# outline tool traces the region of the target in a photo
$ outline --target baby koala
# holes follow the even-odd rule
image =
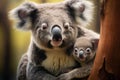
[[[81,67],[79,68],[73,69],[75,70],[70,71],[67,73],[60,75],[60,78],[63,78],[59,80],[71,80],[73,78],[82,78],[88,77],[91,71],[92,67],[95,57],[98,44],[99,40],[100,39],[91,39],[90,37],[90,39],[86,37],[81,37],[77,39],[74,45],[74,49],[72,55],[75,59],[77,61],[81,64]],[[85,79],[81,79],[83,80]]]
[[[77,39],[74,45],[74,49],[72,54],[75,59],[82,65],[80,66],[85,66],[94,61],[95,56],[97,48],[98,43],[98,39],[89,39],[86,37],[81,37]]]
[[[82,78],[84,76],[85,77],[89,75],[91,71],[92,67],[95,57],[98,44],[99,39],[90,39],[86,37],[81,37],[77,39],[74,45],[74,49],[72,54],[75,59],[81,64],[81,68],[77,69],[74,70],[76,71],[72,71],[73,75],[75,73],[79,73],[76,75],[76,78]]]

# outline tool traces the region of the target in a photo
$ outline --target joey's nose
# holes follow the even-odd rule
[[[79,58],[83,59],[85,57],[81,54],[80,53]]]
[[[80,59],[84,58],[83,53],[84,55],[84,51],[82,49],[79,53],[79,58],[82,58]]]
[[[61,31],[60,27],[56,25],[55,27],[54,25],[51,31],[53,36],[52,39],[52,40],[57,41],[61,41],[62,40]]]

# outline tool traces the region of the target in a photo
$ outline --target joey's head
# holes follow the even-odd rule
[[[22,4],[16,8],[11,11],[10,12],[10,16],[16,21],[17,27],[18,28],[24,30],[30,30],[32,33],[32,39],[37,46],[41,48],[54,48],[65,47],[69,45],[70,43],[74,43],[75,40],[77,36],[78,32],[78,31],[77,27],[78,23],[82,26],[84,26],[89,23],[91,19],[90,15],[88,16],[87,14],[91,14],[88,12],[91,12],[93,10],[92,5],[92,3],[88,1],[80,0],[67,0],[62,2],[56,3],[51,3],[39,4],[31,2],[26,2]],[[91,15],[92,17],[92,12]],[[78,21],[79,18],[79,23]],[[88,7],[89,6],[91,7]]]
[[[82,38],[78,38],[75,43],[74,48],[73,55],[78,62],[83,63],[81,62],[85,63],[91,61],[93,59],[94,59],[96,52],[98,44],[99,39],[98,41],[98,39],[90,39],[92,40],[85,38],[87,37],[80,37]]]

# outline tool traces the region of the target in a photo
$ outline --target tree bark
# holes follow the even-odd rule
[[[93,67],[93,68],[88,80],[120,80],[120,0],[104,0],[102,11],[101,20],[101,24],[100,39],[98,47],[97,53]]]

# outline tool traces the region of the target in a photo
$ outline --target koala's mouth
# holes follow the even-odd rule
[[[83,62],[84,61],[86,61],[86,57],[82,55],[83,56],[79,56],[79,60]]]
[[[51,40],[50,44],[54,47],[58,47],[62,45],[63,41],[61,40],[55,41],[57,40]]]
[[[80,58],[80,62],[81,61],[83,62],[87,60],[84,58]]]

